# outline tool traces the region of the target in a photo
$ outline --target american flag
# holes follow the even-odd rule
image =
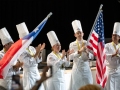
[[[105,44],[104,40],[105,42],[104,37],[104,26],[103,19],[103,15],[102,11],[101,11],[97,19],[97,21],[96,21],[94,26],[93,29],[92,33],[91,33],[89,38],[88,41],[87,48],[92,51],[93,51],[94,55],[95,55],[97,60],[96,61],[96,82],[102,86],[103,87],[105,86],[107,79],[106,70],[105,59],[106,59],[105,55],[106,57],[104,49]]]

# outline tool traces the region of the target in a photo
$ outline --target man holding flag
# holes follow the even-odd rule
[[[105,46],[106,60],[106,66],[108,78],[107,83],[105,89],[106,90],[120,90],[120,46],[119,42],[120,36],[120,24],[119,22],[115,22],[114,25],[112,37],[112,42],[106,44]]]
[[[45,45],[45,43],[44,43],[41,45],[40,43],[36,49],[34,47],[30,46],[28,46],[25,50],[20,56],[19,60],[21,61],[19,62],[23,62],[23,89],[25,90],[29,90],[35,85],[36,81],[38,81],[40,78],[40,74],[38,68],[38,63],[40,63],[42,61],[41,54],[40,54],[43,49],[44,49]],[[17,25],[16,25],[19,35],[19,37],[20,39],[24,37],[29,34],[29,32],[25,23],[23,23],[25,22],[21,23]],[[40,90],[44,90],[44,88],[43,83],[39,89]]]
[[[6,28],[2,28],[0,31],[0,38],[3,46],[3,50],[0,51],[0,61],[2,59],[4,55],[8,50],[14,42],[13,41]],[[12,89],[11,88],[12,80],[12,75],[16,73],[17,72],[18,74],[19,70],[20,65],[21,66],[19,62],[18,62],[16,63],[15,63],[11,65],[7,75],[6,78],[2,79],[0,79],[0,85],[7,89],[8,90]]]
[[[88,84],[93,84],[93,80],[91,70],[89,64],[89,59],[93,59],[93,54],[92,54],[89,52],[88,51],[86,47],[86,42],[87,44],[86,40],[83,39],[83,35],[84,35],[81,24],[82,23],[78,20],[74,20],[73,22],[72,20],[72,25],[74,32],[74,36],[75,34],[76,39],[75,41],[70,43],[69,49],[72,51],[72,50],[74,51],[69,57],[70,60],[73,60],[73,64],[71,76],[71,82],[69,90],[77,90],[81,87]]]

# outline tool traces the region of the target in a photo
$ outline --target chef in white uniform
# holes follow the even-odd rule
[[[53,75],[50,79],[47,80],[47,89],[50,90],[66,90],[65,79],[65,75],[64,70],[65,72],[65,67],[68,67],[70,64],[69,58],[65,56],[66,54],[65,50],[62,50],[62,53],[60,53],[61,47],[61,45],[54,31],[49,31],[47,34],[47,36],[51,45],[52,49],[52,51],[49,55],[48,53],[47,60],[47,64],[48,66],[52,66],[53,72],[52,76]],[[48,72],[50,75],[50,70]]]
[[[14,42],[13,41],[6,28],[5,27],[1,29],[0,30],[0,37],[3,47],[3,48],[0,52],[0,61],[2,59],[5,54]],[[19,66],[18,68],[16,64],[17,60],[16,59],[16,62],[12,65],[11,66],[6,77],[7,78],[1,79],[0,80],[0,86],[2,86],[8,90],[12,89],[11,88],[12,82],[12,75],[17,74],[15,73],[19,74],[20,73],[19,70]]]
[[[119,41],[120,37],[120,24],[119,22],[115,22],[114,25],[112,37],[112,42],[106,44],[105,46],[106,60],[106,65],[108,78],[107,83],[105,89],[106,90],[120,90],[120,54],[119,56],[120,52],[120,45]]]
[[[93,57],[94,59],[93,54],[89,53],[86,47],[86,42],[87,44],[86,40],[83,39],[83,37],[84,33],[83,33],[81,24],[79,20],[76,20],[72,21],[72,26],[74,31],[74,35],[76,38],[76,40],[75,41],[70,43],[69,48],[70,50],[74,50],[74,53],[71,54],[69,59],[72,60],[73,60],[73,64],[71,76],[71,81],[69,90],[77,90],[82,86],[89,84],[93,84],[93,79],[91,71],[89,64],[89,59],[93,59]]]
[[[44,49],[45,45],[46,44],[41,45],[43,46],[39,45],[38,46],[36,49],[32,46],[28,46],[28,48],[26,48],[26,50],[21,54],[19,58],[20,62],[23,62],[23,89],[25,90],[29,90],[36,84],[36,80],[37,81],[41,78],[40,75],[38,68],[38,62],[39,64],[42,60],[40,52]],[[23,22],[17,25],[16,26],[19,34],[19,38],[23,38],[25,36],[29,34],[29,32],[25,23],[26,22]],[[40,90],[44,90],[44,88],[43,84],[42,84],[39,89]]]

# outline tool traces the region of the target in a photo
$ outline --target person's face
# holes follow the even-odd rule
[[[119,41],[120,37],[120,36],[116,34],[112,34],[112,40],[115,41]]]
[[[13,42],[8,42],[10,43],[8,43],[3,47],[7,50],[12,46]]]
[[[59,52],[61,49],[61,45],[58,43],[54,45],[53,48],[54,51]]]
[[[74,36],[77,38],[78,38],[82,39],[84,34],[83,32],[79,31],[77,32],[76,32]]]

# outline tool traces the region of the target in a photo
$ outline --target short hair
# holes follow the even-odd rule
[[[96,85],[89,84],[87,85],[83,86],[78,90],[101,90],[101,88]]]

